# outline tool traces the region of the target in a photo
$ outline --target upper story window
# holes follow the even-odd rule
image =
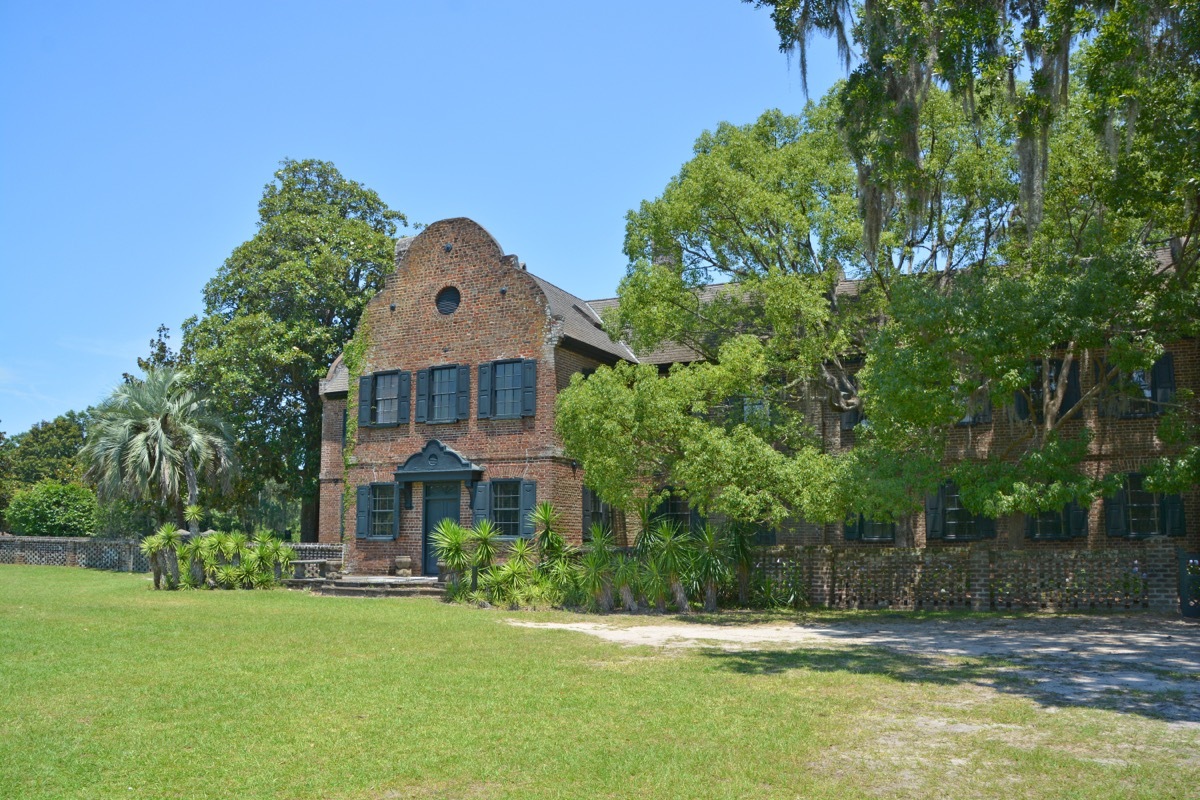
[[[362,376],[359,380],[358,421],[359,426],[388,426],[409,423],[411,375],[408,371],[391,371]]]
[[[1148,417],[1163,413],[1167,405],[1174,401],[1175,385],[1173,358],[1172,353],[1164,353],[1149,370],[1139,369],[1118,375],[1109,382],[1100,401],[1100,415],[1105,416],[1116,416],[1122,418]],[[1101,369],[1098,363],[1097,368],[1098,380]]]
[[[706,517],[695,508],[691,506],[686,498],[677,495],[674,491],[670,491],[651,515],[652,523],[666,522],[675,524],[684,532],[690,531],[695,533],[701,530],[707,522]]]
[[[1154,492],[1146,488],[1144,476],[1138,473],[1125,474],[1123,485],[1112,497],[1104,498],[1106,528],[1110,537],[1141,538],[1160,535],[1185,536],[1184,506],[1180,495]]]
[[[928,540],[963,541],[971,541],[996,538],[995,520],[971,512],[963,505],[959,489],[953,482],[947,481],[933,494],[926,498],[925,511],[926,534]]]
[[[512,419],[535,416],[536,407],[537,361],[532,359],[509,359],[480,364],[478,368],[478,383],[477,414],[479,419]]]
[[[1034,372],[1034,379],[1028,387],[1015,393],[1014,402],[1016,416],[1023,420],[1032,419],[1040,423],[1043,419],[1043,412],[1046,393],[1053,395],[1058,391],[1059,383],[1062,379],[1063,363],[1061,359],[1050,359],[1048,375],[1043,376],[1043,362],[1039,360],[1033,362]],[[1065,378],[1067,383],[1058,413],[1058,418],[1069,412],[1081,399],[1078,364],[1078,360],[1073,360]]]
[[[469,414],[470,368],[462,365],[445,365],[417,371],[416,421],[424,423],[448,423],[467,419]]]

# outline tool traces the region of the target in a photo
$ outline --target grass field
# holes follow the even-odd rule
[[[427,600],[368,600],[314,597],[297,591],[151,593],[146,577],[63,568],[0,566],[0,798],[610,798],[822,798],[899,797],[1010,798],[1200,798],[1200,734],[1146,716],[1087,708],[1047,709],[1018,694],[1000,694],[971,680],[987,665],[966,658],[932,672],[899,655],[870,648],[741,652],[620,647],[572,632],[519,628],[503,623],[515,613],[464,608]],[[520,613],[524,619],[563,619],[564,613]]]

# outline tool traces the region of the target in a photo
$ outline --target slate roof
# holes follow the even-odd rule
[[[613,341],[604,330],[600,316],[590,304],[541,278],[531,273],[527,273],[540,287],[547,298],[551,315],[562,320],[562,336],[602,351],[623,360],[636,362],[639,358],[623,343]]]

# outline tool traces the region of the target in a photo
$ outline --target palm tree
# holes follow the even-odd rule
[[[662,572],[680,614],[686,614],[691,611],[683,584],[683,575],[691,565],[693,554],[691,535],[675,523],[664,521],[656,525],[653,536],[653,552],[658,565]]]
[[[728,542],[713,526],[706,524],[696,539],[694,557],[694,570],[704,590],[704,611],[709,612],[717,612],[717,594],[718,586],[727,573],[731,556]]]
[[[201,477],[227,486],[234,468],[232,440],[224,423],[213,411],[208,400],[187,387],[186,374],[172,368],[148,369],[144,380],[122,385],[97,408],[82,454],[89,466],[87,474],[104,497],[124,496],[135,500],[155,498],[174,513],[179,524],[184,522],[184,504],[180,491],[186,491],[186,505],[197,505]],[[191,534],[199,533],[198,519],[188,523]]]

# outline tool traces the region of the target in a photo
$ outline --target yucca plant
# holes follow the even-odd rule
[[[232,589],[237,588],[240,583],[239,567],[229,564],[224,564],[216,568],[215,573],[215,581],[217,586],[224,589]]]
[[[200,560],[203,568],[204,576],[210,586],[215,588],[215,579],[216,571],[220,564],[220,534],[211,534],[200,537],[198,547]]]
[[[153,586],[155,590],[161,589],[163,570],[162,552],[164,545],[157,533],[143,538],[139,546],[140,551],[146,556],[152,572]]]
[[[173,523],[167,523],[160,527],[156,534],[162,543],[160,554],[164,570],[167,588],[174,589],[178,587],[180,582],[180,575],[178,551],[183,542],[184,533],[177,528]]]
[[[636,598],[640,568],[637,560],[625,555],[620,555],[615,562],[613,583],[618,592],[625,610],[631,613],[635,613],[639,610]]]
[[[490,519],[481,519],[470,532],[469,537],[472,555],[471,565],[472,573],[471,587],[473,592],[478,588],[480,572],[491,567],[500,543],[500,530]]]
[[[283,581],[284,572],[290,572],[291,565],[295,558],[295,550],[277,538],[273,536],[259,542],[257,549],[261,555],[265,567],[272,575],[275,582]]]
[[[472,566],[472,554],[470,550],[470,532],[458,523],[448,519],[443,519],[432,532],[432,541],[438,558],[445,566],[448,592],[457,593],[462,574]]]
[[[562,553],[565,541],[558,530],[560,516],[551,503],[544,501],[536,504],[529,517],[535,529],[534,544],[539,561],[544,562],[558,558]]]
[[[226,556],[233,565],[238,565],[242,556],[246,553],[249,547],[249,538],[244,532],[230,532],[226,541]]]
[[[535,563],[536,555],[533,547],[527,539],[520,538],[513,541],[510,545],[507,554],[507,563],[512,564],[523,572],[528,572],[532,570]]]
[[[713,526],[706,524],[696,538],[692,565],[697,579],[704,593],[704,611],[714,613],[717,609],[717,594],[718,586],[728,573],[730,557],[729,542]]]
[[[190,504],[185,507],[183,513],[184,520],[188,523],[189,531],[193,536],[199,534],[199,527],[204,517],[204,512],[202,507],[198,504]]]
[[[182,582],[190,588],[198,588],[205,584],[205,569],[202,555],[203,541],[204,537],[195,536],[179,547],[179,556],[184,575]]]
[[[651,554],[650,556],[638,562],[640,566],[638,582],[648,605],[654,605],[659,614],[666,611],[666,599],[670,588],[669,584],[657,558]]]
[[[591,547],[584,554],[580,564],[580,576],[582,588],[589,593],[591,602],[602,613],[609,613],[612,609],[613,565],[611,551],[611,535],[599,525],[593,525],[592,530],[592,538]]]
[[[578,565],[574,559],[564,557],[552,561],[548,569],[543,573],[545,581],[558,596],[561,604],[572,604],[579,593],[580,578]]]
[[[664,521],[659,523],[655,528],[653,547],[656,561],[663,573],[679,613],[686,614],[690,612],[689,602],[683,586],[683,575],[690,568],[693,555],[692,539],[689,533],[673,522]]]

